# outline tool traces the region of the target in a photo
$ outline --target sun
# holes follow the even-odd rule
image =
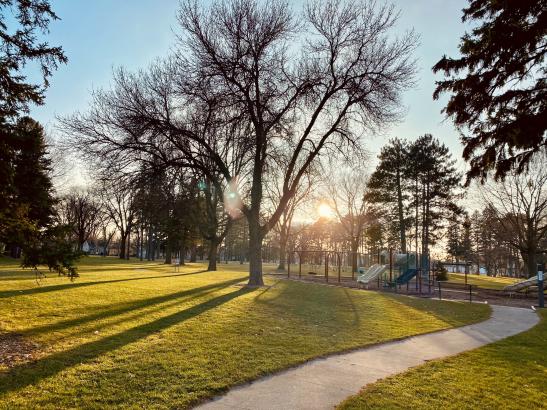
[[[319,204],[319,205],[317,210],[320,217],[323,218],[329,218],[331,217],[333,213],[331,208],[328,204],[324,203]]]

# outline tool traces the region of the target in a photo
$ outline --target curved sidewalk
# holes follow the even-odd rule
[[[262,409],[266,410],[311,409],[331,409],[346,398],[359,392],[365,385],[394,374],[400,373],[411,367],[417,366],[429,360],[447,357],[494,342],[527,330],[539,322],[539,316],[530,309],[499,306],[492,306],[492,317],[483,322],[454,329],[445,330],[377,345],[347,353],[316,359],[301,365],[232,389],[225,395],[216,398],[197,407],[199,409]]]

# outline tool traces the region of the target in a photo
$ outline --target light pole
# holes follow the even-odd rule
[[[540,308],[544,308],[544,262],[537,267],[539,268],[537,273],[538,283],[538,305]]]

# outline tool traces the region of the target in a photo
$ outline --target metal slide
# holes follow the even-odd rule
[[[357,281],[358,282],[367,285],[385,271],[387,267],[386,265],[381,265],[375,264],[377,265],[372,265],[369,269],[362,274],[358,276]]]
[[[538,277],[534,276],[524,281],[520,282],[510,285],[506,286],[503,290],[507,292],[516,292],[530,287],[531,286],[537,285],[538,281]]]

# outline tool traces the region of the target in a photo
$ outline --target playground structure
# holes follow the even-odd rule
[[[425,290],[431,294],[434,276],[429,265],[429,258],[420,254],[410,253],[402,254],[396,253],[391,250],[370,254],[323,250],[293,250],[288,253],[287,262],[288,260],[287,273],[288,277],[295,277],[311,280],[330,282],[354,282],[355,286],[370,288],[390,288],[396,291],[406,284],[407,293],[412,285],[415,291],[421,293]]]
[[[362,267],[358,268],[359,274],[357,278],[357,282],[363,284],[368,288],[369,284],[374,281],[387,271],[387,265],[374,264],[366,270]]]
[[[538,297],[537,284],[537,277],[501,288],[494,288],[474,283],[468,283],[467,274],[464,282],[460,283],[439,275],[444,266],[437,262],[431,262],[427,256],[414,253],[397,253],[390,250],[371,254],[309,249],[288,251],[287,260],[287,274],[288,278],[373,290],[393,291],[423,297],[446,298],[454,300],[478,301],[499,304],[507,304],[520,307],[529,307],[530,299]]]
[[[538,277],[537,275],[535,276],[530,278],[526,280],[510,285],[506,286],[503,290],[506,292],[511,293],[517,292],[525,290],[528,290],[530,287],[537,286],[538,282]]]

